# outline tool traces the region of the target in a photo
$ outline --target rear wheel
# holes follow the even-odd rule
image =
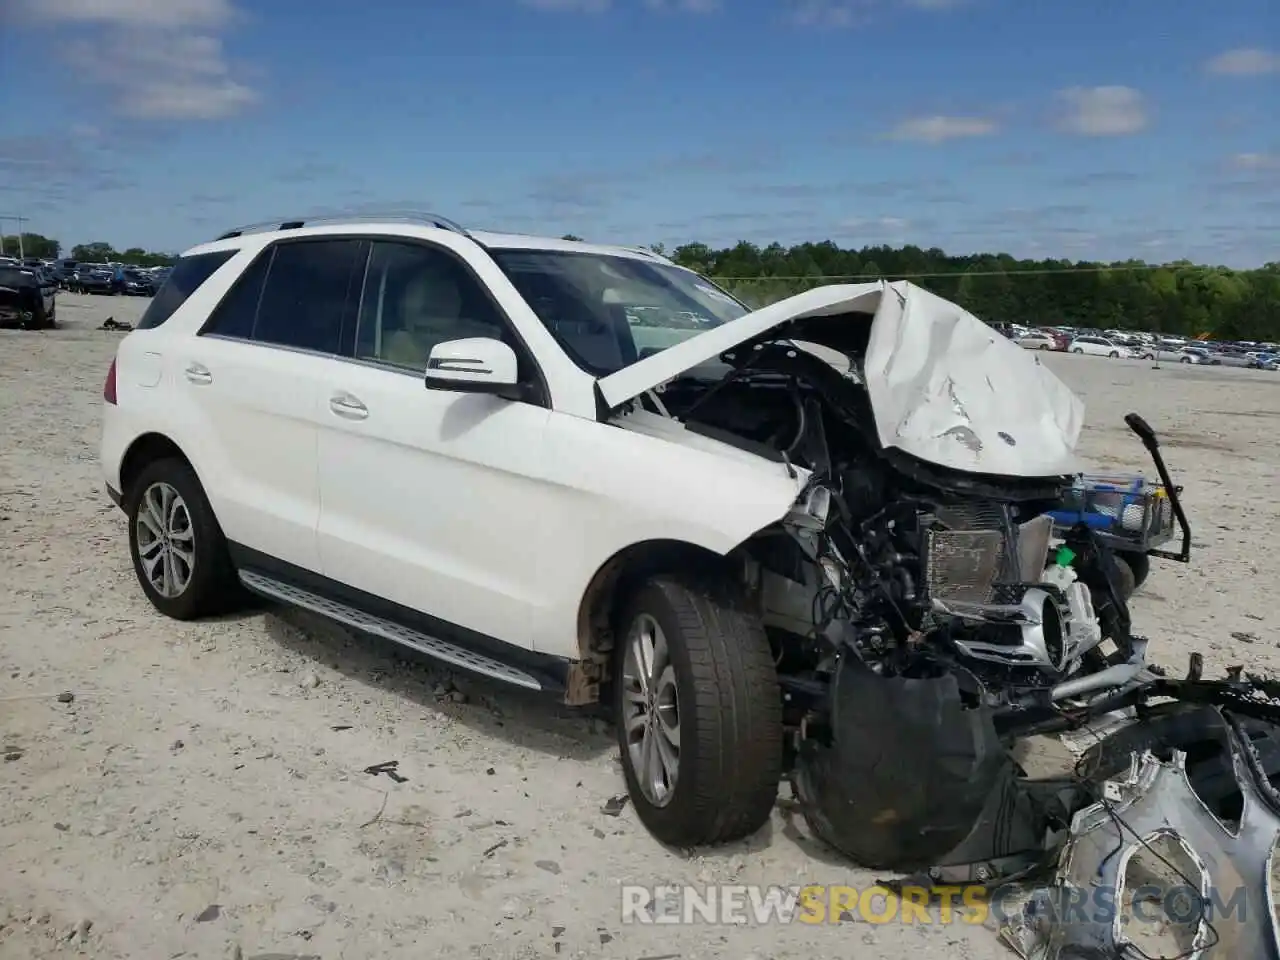
[[[753,834],[767,822],[776,798],[783,762],[781,701],[773,657],[761,622],[718,588],[689,587],[666,577],[647,581],[630,599],[619,618],[614,663],[615,714],[622,764],[629,793],[641,821],[660,842],[679,848],[729,842]]]
[[[200,483],[191,467],[181,459],[165,458],[148,464],[131,484],[124,501],[129,524],[129,545],[135,571],[145,594],[157,610],[174,619],[187,620],[229,611],[240,605],[244,596],[229,557],[226,541]]]
[[[1115,359],[1119,358],[1120,354],[1115,351],[1111,351],[1108,355],[1109,358]]]

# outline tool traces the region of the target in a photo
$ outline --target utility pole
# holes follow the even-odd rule
[[[23,224],[27,222],[27,218],[18,216],[0,216],[0,255],[4,254],[3,245],[3,232],[2,225],[5,220],[11,220],[17,223],[17,236],[19,256],[19,261],[25,258],[23,243]]]

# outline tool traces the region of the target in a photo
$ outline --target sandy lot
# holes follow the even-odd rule
[[[816,847],[778,810],[770,827],[746,844],[687,856],[657,846],[627,809],[611,817],[601,807],[624,789],[610,731],[602,722],[400,658],[394,651],[294,613],[271,611],[189,626],[163,620],[146,603],[127,559],[125,523],[103,494],[96,458],[101,384],[119,335],[94,329],[108,316],[136,320],[142,301],[63,296],[59,332],[0,332],[0,748],[0,956],[134,958],[594,957],[603,958],[1004,958],[1010,955],[986,928],[958,925],[624,926],[618,883],[871,883],[874,877]],[[1280,525],[1279,374],[1054,355],[1047,360],[1088,402],[1086,452],[1104,469],[1147,469],[1145,453],[1120,420],[1138,409],[1165,436],[1167,456],[1185,488],[1197,546],[1192,566],[1159,563],[1133,609],[1158,661],[1181,671],[1191,650],[1203,650],[1213,672],[1234,662],[1280,671],[1269,546]],[[404,784],[361,771],[397,759]]]

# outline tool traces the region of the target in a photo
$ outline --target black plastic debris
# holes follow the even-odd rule
[[[797,762],[795,785],[805,819],[820,838],[861,864],[874,869],[912,870],[933,865],[968,837],[1012,762],[999,739],[989,709],[964,703],[957,677],[950,672],[934,678],[882,677],[849,656],[842,660],[833,683],[830,744],[824,746],[813,739],[806,741]]]
[[[365,768],[363,772],[372,776],[385,775],[397,783],[403,783],[408,781],[408,778],[403,776],[398,773],[398,761],[388,761]]]
[[[628,803],[629,799],[628,795],[623,794],[612,797],[603,804],[601,808],[601,813],[613,817],[619,816]]]

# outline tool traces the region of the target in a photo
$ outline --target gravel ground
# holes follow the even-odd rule
[[[655,844],[627,807],[614,817],[603,806],[624,789],[610,730],[598,720],[444,672],[296,613],[271,611],[188,625],[162,619],[147,604],[129,567],[124,519],[105,499],[96,461],[100,387],[119,334],[96,329],[106,317],[135,321],[145,301],[64,295],[57,332],[0,332],[0,580],[0,865],[0,957],[200,958],[527,957],[667,958],[1002,958],[1010,956],[990,930],[958,923],[647,927],[622,923],[619,883],[871,883],[875,878],[812,844],[779,808],[770,827],[748,842],[687,857]],[[1137,409],[1163,434],[1170,463],[1182,483],[1197,539],[1192,565],[1159,564],[1133,606],[1137,629],[1152,638],[1153,658],[1180,671],[1192,650],[1204,651],[1212,674],[1231,664],[1280,669],[1267,540],[1280,526],[1276,430],[1280,423],[1280,374],[1053,355],[1046,359],[1089,404],[1085,451],[1104,469],[1147,469],[1145,453],[1120,420]],[[394,759],[406,783],[368,775],[363,768]]]

